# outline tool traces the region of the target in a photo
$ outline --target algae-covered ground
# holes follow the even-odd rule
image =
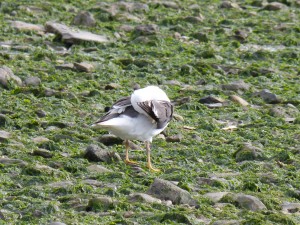
[[[145,0],[137,2],[107,1],[17,1],[7,0],[0,3],[0,85],[0,224],[49,224],[54,221],[69,224],[300,224],[300,2],[291,0],[267,1],[246,0],[242,1],[151,1]],[[160,86],[168,95],[175,105],[175,116],[164,133],[152,142],[152,158],[154,166],[162,170],[158,173],[149,172],[146,167],[146,156],[143,143],[135,142],[142,149],[130,151],[130,156],[139,163],[139,167],[128,166],[122,161],[94,162],[84,156],[86,148],[92,144],[117,153],[124,159],[124,146],[120,144],[105,145],[99,142],[107,131],[91,129],[90,125],[105,113],[105,108],[121,97],[131,95],[134,86],[144,87],[151,84]],[[173,182],[190,194],[198,203],[197,207],[184,204],[156,203],[129,200],[130,194],[147,192],[156,177]],[[107,37],[108,42],[82,41],[67,41],[45,28],[47,21],[64,24],[73,29],[86,31]],[[252,207],[235,199],[236,193],[256,197],[265,207]],[[82,11],[89,12],[94,20],[88,24],[73,19]],[[11,21],[20,21],[41,26],[37,28],[19,28]],[[216,201],[205,194],[229,192]],[[10,69],[15,78],[4,75]],[[94,165],[101,165],[110,171],[100,169]],[[94,203],[93,199],[98,199],[100,203]],[[248,102],[242,102],[237,96]]]

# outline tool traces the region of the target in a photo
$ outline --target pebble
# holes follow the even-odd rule
[[[248,102],[239,96],[237,95],[231,95],[230,97],[233,101],[238,103],[243,106],[247,106],[250,104]]]
[[[271,2],[269,3],[263,8],[264,10],[273,11],[283,10],[288,8],[285,4],[278,2]]]
[[[10,68],[6,66],[2,66],[1,68],[0,66],[0,84],[5,88],[9,88],[9,84],[12,80],[16,85],[21,86],[22,86],[22,81],[18,76],[14,75],[14,74]]]
[[[240,90],[246,91],[249,90],[250,86],[251,85],[246,83],[242,80],[238,80],[240,81],[235,81],[229,84],[225,84],[221,85],[222,89],[225,90],[237,91]]]
[[[131,202],[142,202],[149,203],[153,204],[151,203],[156,203],[160,204],[163,202],[160,199],[152,197],[153,196],[143,193],[133,193],[128,196],[128,200]]]
[[[91,64],[86,62],[82,62],[80,63],[74,63],[74,68],[80,72],[85,72],[89,73],[93,71],[94,70],[94,66]]]
[[[7,141],[9,138],[10,140],[11,135],[12,134],[6,131],[0,130],[0,142]]]
[[[176,134],[178,135],[174,135],[166,137],[166,141],[169,142],[181,142],[182,138],[183,138],[181,134]]]
[[[14,28],[19,29],[17,30],[22,30],[37,31],[44,32],[44,27],[42,25],[38,25],[30,23],[28,23],[21,21],[10,21],[10,25]]]
[[[73,21],[73,24],[78,25],[82,25],[90,27],[92,27],[96,25],[96,21],[91,13],[87,11],[82,11],[78,13],[75,17]]]
[[[228,192],[210,192],[212,193],[207,193],[202,196],[209,198],[212,202],[216,203],[220,201],[222,198],[228,194]]]
[[[261,148],[254,146],[250,143],[244,143],[242,147],[234,154],[237,162],[241,162],[247,160],[261,160],[265,158],[263,154],[263,152]]]
[[[107,146],[115,145],[118,144],[122,144],[123,142],[124,141],[120,138],[112,134],[105,134],[103,135],[98,138],[97,137],[97,141]]]
[[[92,210],[95,211],[107,211],[114,208],[115,203],[116,203],[112,198],[104,196],[102,198],[102,196],[100,197],[95,197],[89,200],[87,208],[88,211]]]
[[[154,182],[152,184],[147,192],[147,194],[151,195],[159,199],[164,200],[169,200],[173,202],[171,203],[178,204],[186,204],[192,206],[197,206],[197,201],[193,199],[189,192],[180,188],[171,182],[169,181],[158,178],[155,178]]]
[[[269,90],[265,89],[259,92],[256,92],[252,95],[255,96],[259,96],[267,103],[272,104],[276,104],[281,102],[281,101],[277,95],[273,93],[272,94]]]
[[[105,43],[109,41],[106,36],[102,35],[93,34],[93,33],[86,31],[76,30],[69,27],[63,24],[58,23],[54,22],[46,22],[45,29],[48,32],[57,34],[61,36],[61,40],[66,43],[71,44],[75,44],[82,41],[93,42]]]
[[[38,156],[40,156],[44,158],[51,158],[53,157],[53,153],[48,150],[44,149],[36,149],[33,151],[33,155]]]
[[[135,33],[139,35],[152,35],[157,33],[158,31],[158,26],[154,24],[151,24],[147,25],[139,25],[135,27]]]
[[[100,162],[105,162],[109,163],[121,161],[121,158],[118,153],[117,153],[103,149],[96,145],[92,144],[93,145],[88,146],[86,150],[85,149],[84,157],[88,159],[89,161]]]

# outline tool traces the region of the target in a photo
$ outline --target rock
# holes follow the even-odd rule
[[[222,198],[228,194],[228,192],[214,192],[210,193],[207,193],[202,196],[209,198],[212,202],[216,203],[220,201]]]
[[[277,95],[270,92],[269,90],[265,89],[259,92],[256,92],[252,95],[255,96],[259,96],[267,103],[272,104],[276,104],[281,102],[281,101]]]
[[[171,182],[159,178],[155,178],[155,179],[147,193],[148,194],[158,198],[162,200],[171,200],[173,204],[187,204],[191,206],[197,206],[197,202],[191,196],[189,192],[180,188]]]
[[[182,135],[180,134],[176,134],[178,135],[174,135],[166,137],[166,141],[169,142],[181,142],[182,138]]]
[[[47,116],[47,113],[43,110],[40,109],[35,111],[36,115],[40,118],[43,118]]]
[[[115,145],[118,144],[122,144],[123,142],[124,141],[120,138],[112,134],[107,134],[103,135],[97,139],[97,141],[107,146]]]
[[[6,131],[0,130],[0,142],[3,142],[8,140],[9,138],[10,140],[11,135],[12,134]]]
[[[191,98],[189,95],[188,97],[184,97],[177,99],[172,103],[175,105],[181,105],[191,102]]]
[[[268,209],[266,207],[257,197],[240,193],[241,194],[228,194],[226,197],[230,195],[231,195],[232,198],[240,207],[245,208],[252,211],[256,211]]]
[[[47,225],[67,225],[65,223],[59,222],[51,222]]]
[[[296,213],[300,213],[300,203],[292,203],[286,202],[281,205],[282,211],[285,214]]]
[[[90,27],[92,27],[96,25],[96,21],[91,13],[87,11],[82,11],[78,13],[75,17],[73,21],[73,24],[78,25],[82,25]]]
[[[217,177],[215,176],[213,176],[208,178],[206,177],[201,177],[197,178],[197,183],[202,186],[203,185],[207,185],[211,186],[220,187],[220,186],[222,187],[227,186],[225,185],[229,182],[226,179]]]
[[[56,69],[65,70],[63,69],[70,70],[74,70],[75,68],[73,63],[65,63],[67,64],[56,65],[55,67]]]
[[[162,5],[167,8],[178,9],[180,8],[176,2],[170,1],[165,1],[161,2]]]
[[[239,5],[237,3],[229,1],[223,1],[220,6],[220,8],[224,8],[229,9],[233,8],[236,9],[241,9]]]
[[[0,66],[0,83],[4,88],[8,88],[10,87],[9,83],[12,81],[13,82],[18,86],[20,86],[22,85],[22,81],[18,76],[14,75],[14,74],[10,68],[6,66],[2,66],[1,68]]]
[[[195,32],[197,33],[193,33],[192,36],[194,38],[200,41],[201,42],[208,42],[209,40],[208,35],[206,33],[200,32]]]
[[[270,3],[269,3],[263,8],[264,10],[273,11],[283,10],[288,8],[285,4],[278,2],[272,2]]]
[[[239,41],[244,42],[247,38],[248,36],[248,32],[247,32],[243,30],[236,30],[234,33],[234,38],[238,40]]]
[[[10,25],[14,28],[15,28],[19,30],[23,30],[36,31],[44,32],[44,27],[41,25],[37,25],[33,24],[20,21],[10,21]]]
[[[38,156],[40,156],[44,158],[51,158],[53,157],[53,153],[48,150],[44,149],[37,149],[33,151],[33,155]]]
[[[203,22],[204,18],[205,19],[203,15],[202,17],[201,13],[199,16],[188,16],[183,19],[185,21],[189,23],[191,23],[195,24]]]
[[[28,77],[24,80],[24,84],[27,86],[33,86],[31,87],[38,86],[41,84],[41,79],[38,77],[31,76],[33,77]]]
[[[104,197],[95,197],[89,200],[87,208],[88,211],[94,210],[92,211],[106,211],[114,208],[115,204],[115,203],[112,198],[103,196]]]
[[[276,105],[269,110],[269,113],[271,116],[285,118],[288,122],[288,119],[290,119],[298,117],[300,114],[299,110],[298,109],[293,107],[289,107],[288,105],[284,106],[280,106]]]
[[[242,80],[238,80],[240,81],[235,81],[229,84],[225,84],[221,85],[222,89],[225,90],[229,90],[233,91],[244,90],[244,91],[249,90],[250,86],[250,85],[246,83]]]
[[[243,106],[248,106],[249,104],[247,101],[240,97],[236,95],[231,95],[230,97],[233,101],[238,103]]]
[[[65,189],[74,185],[74,183],[70,181],[59,181],[61,182],[56,182],[48,184],[48,186],[52,187],[53,188],[61,188]]]
[[[101,173],[103,173],[114,172],[108,169],[103,166],[99,165],[91,165],[87,167],[87,170],[90,172]]]
[[[29,164],[28,163],[22,160],[18,159],[2,158],[0,158],[0,164],[11,165],[25,166]]]
[[[140,202],[149,203],[151,204],[156,203],[160,204],[163,202],[160,199],[156,198],[153,197],[147,194],[143,193],[133,193],[128,196],[128,200],[131,202]]]
[[[106,36],[94,34],[87,31],[79,31],[81,30],[76,31],[69,27],[63,24],[52,22],[47,22],[45,26],[46,31],[52,33],[54,33],[60,36],[62,41],[69,44],[74,44],[78,43],[82,41],[94,42],[105,43],[110,41],[105,37]]]
[[[250,143],[244,143],[242,147],[236,152],[234,154],[235,157],[237,162],[239,162],[247,160],[262,160],[266,157],[264,157],[262,149],[254,146]]]
[[[135,33],[138,35],[152,35],[157,33],[158,31],[158,26],[154,24],[151,24],[147,25],[139,25],[135,27]]]
[[[108,151],[104,149],[102,149],[98,146],[93,144],[89,146],[88,146],[85,152],[84,157],[88,159],[89,161],[100,162],[104,162],[111,163],[115,161],[117,161],[115,162],[121,161],[121,157],[116,153],[112,151]]]
[[[119,29],[120,31],[129,32],[133,31],[135,29],[134,26],[125,24],[124,24],[120,26]]]
[[[91,64],[84,62],[80,62],[82,63],[74,63],[74,68],[80,72],[86,72],[88,73],[93,71],[94,70],[94,66]]]
[[[199,102],[203,104],[208,104],[219,103],[223,103],[226,101],[220,98],[216,97],[209,95],[211,96],[207,96],[200,99]]]
[[[122,87],[120,84],[114,83],[110,83],[105,86],[105,90],[111,90],[123,88]]]
[[[241,221],[237,220],[218,220],[214,222],[210,225],[240,225],[242,224]]]

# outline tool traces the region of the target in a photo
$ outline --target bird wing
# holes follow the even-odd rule
[[[128,113],[134,114],[132,112],[133,107],[131,105],[130,97],[124,97],[120,99],[113,104],[109,111],[96,122],[95,123],[95,124],[99,123],[115,118],[119,116],[126,111]],[[130,110],[129,108],[130,105]]]
[[[157,124],[157,129],[159,129],[165,127],[172,118],[173,116],[173,106],[170,102],[166,101],[157,100],[154,100],[150,101],[138,102],[137,104],[145,113],[147,115],[154,120]]]

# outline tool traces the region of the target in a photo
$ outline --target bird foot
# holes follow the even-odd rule
[[[147,164],[147,166],[151,172],[161,172],[161,170],[159,169],[153,168],[151,164]]]
[[[127,159],[125,159],[125,163],[131,165],[138,165],[138,163],[134,161]]]

